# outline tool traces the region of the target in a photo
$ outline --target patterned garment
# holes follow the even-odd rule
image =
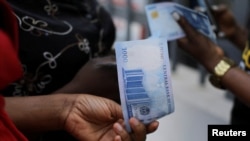
[[[18,21],[20,34],[20,56],[24,71],[24,75],[23,79],[13,84],[5,90],[3,92],[5,96],[14,96],[35,95],[48,94],[56,90],[64,85],[71,80],[78,70],[91,58],[105,54],[110,50],[115,38],[115,32],[114,25],[110,16],[96,1],[92,0],[12,0],[8,0],[15,13],[14,13]]]
[[[67,84],[74,76],[81,67],[91,58],[104,55],[110,51],[114,41],[115,35],[115,30],[114,25],[110,16],[96,1],[92,0],[7,0],[13,9],[19,25],[20,45],[19,55],[21,60],[24,71],[24,75],[22,79],[10,85],[8,88],[1,92],[6,96],[14,96],[37,95],[49,94]],[[65,141],[76,140],[64,131],[48,132],[33,140],[46,141],[58,141],[63,140]]]

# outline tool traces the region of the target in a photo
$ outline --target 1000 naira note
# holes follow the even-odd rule
[[[120,95],[126,127],[129,132],[131,131],[128,121],[131,117],[135,117],[144,123],[147,124],[155,120],[173,112],[174,110],[174,102],[173,98],[171,82],[170,65],[168,53],[168,49],[166,41],[162,39],[158,38],[148,38],[150,39],[132,41],[116,42],[115,45],[116,56],[119,85]]]

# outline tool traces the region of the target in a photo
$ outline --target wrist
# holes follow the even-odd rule
[[[71,112],[75,104],[76,104],[77,98],[80,95],[76,94],[58,94],[61,95],[61,101],[60,99],[61,106],[61,110],[57,111],[60,113],[58,114],[59,128],[61,130],[66,130],[65,128],[65,124],[67,121],[67,117],[68,119],[69,115]]]
[[[206,57],[205,61],[207,62],[203,64],[205,65],[205,66],[208,71],[209,72],[213,74],[214,73],[214,69],[217,64],[225,57],[224,54],[223,50],[219,47],[216,47],[215,51],[213,53],[209,53],[211,54],[210,57]]]
[[[226,88],[222,85],[221,80],[222,78],[231,68],[236,66],[236,65],[233,60],[230,59],[226,57],[225,57],[221,59],[214,68],[213,72],[209,79],[209,80],[213,86],[214,86],[221,89],[225,89]]]

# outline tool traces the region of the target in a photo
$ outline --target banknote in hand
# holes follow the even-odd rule
[[[203,14],[188,8],[176,3],[172,2],[160,2],[162,3],[158,3],[150,4],[145,6],[148,23],[151,34],[151,36],[156,37],[161,37],[165,38],[169,41],[177,39],[185,36],[185,34],[181,28],[175,20],[173,19],[172,14],[173,12],[177,12],[186,18],[191,25],[196,29],[208,37],[213,41],[215,41],[216,37],[214,32],[213,31],[211,24],[207,16]]]
[[[115,47],[117,66],[119,85],[120,95],[122,108],[127,130],[130,132],[131,130],[128,121],[131,117],[135,117],[145,124],[147,124],[153,121],[171,113],[174,111],[174,101],[172,91],[171,80],[170,65],[168,53],[168,48],[167,43],[165,39],[155,38],[151,38],[143,40],[130,41],[116,42]]]

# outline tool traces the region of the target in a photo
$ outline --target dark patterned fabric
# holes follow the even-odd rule
[[[90,58],[105,54],[111,49],[115,36],[115,30],[111,18],[105,10],[94,0],[44,0],[8,0],[14,11],[19,24],[20,32],[20,57],[25,74],[23,79],[15,83],[3,92],[7,96],[18,96],[31,95],[48,94],[56,90],[64,85],[72,79],[75,74]]]
[[[13,9],[19,26],[20,46],[19,54],[22,65],[24,71],[24,75],[22,79],[10,85],[8,88],[1,92],[6,96],[44,95],[45,94],[49,94],[62,87],[70,81],[81,67],[91,58],[104,55],[110,51],[114,41],[115,35],[115,30],[114,25],[110,16],[95,0],[7,0]],[[75,140],[70,135],[63,131],[57,131],[44,134],[40,137],[34,139],[34,140],[45,141],[64,141]]]

